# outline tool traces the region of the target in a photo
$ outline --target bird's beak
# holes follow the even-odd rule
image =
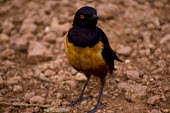
[[[95,20],[93,19],[98,19],[100,18],[96,15],[94,15],[89,19]]]

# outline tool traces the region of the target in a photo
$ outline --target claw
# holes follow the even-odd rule
[[[86,112],[89,113],[95,113],[98,109],[102,109],[106,106],[103,104],[99,103],[99,104],[92,109],[92,110]]]
[[[74,106],[81,103],[81,102],[92,98],[92,96],[87,96],[89,97],[81,97],[75,100],[70,102],[70,106]]]

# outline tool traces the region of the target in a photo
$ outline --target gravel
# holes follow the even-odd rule
[[[0,112],[11,112],[16,113],[20,112],[25,113],[58,112],[79,113],[83,113],[93,108],[96,102],[96,99],[98,95],[99,81],[96,77],[92,76],[85,91],[84,96],[93,96],[93,98],[85,101],[79,105],[72,107],[67,106],[71,100],[77,99],[87,79],[83,73],[78,72],[71,67],[64,52],[64,36],[69,29],[71,28],[74,15],[78,8],[87,5],[93,6],[97,9],[99,17],[98,27],[102,28],[108,37],[110,45],[117,53],[120,58],[125,63],[119,63],[115,62],[116,71],[106,77],[106,82],[103,95],[101,100],[106,106],[105,108],[97,111],[101,113],[170,113],[170,107],[169,103],[170,93],[170,68],[170,55],[169,36],[170,32],[169,15],[170,2],[167,0],[141,1],[143,0],[123,0],[109,1],[100,0],[96,2],[92,1],[81,1],[71,2],[66,0],[62,1],[52,0],[41,1],[35,0],[0,0],[0,86],[0,101],[12,104],[14,103],[48,105],[52,106],[48,108],[36,107],[32,107],[24,106],[22,107],[0,105]]]

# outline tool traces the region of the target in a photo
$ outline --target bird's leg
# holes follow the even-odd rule
[[[70,106],[75,106],[75,105],[80,103],[85,100],[92,98],[91,96],[87,97],[83,97],[84,91],[90,79],[91,75],[87,75],[89,76],[85,75],[87,76],[87,79],[85,84],[80,94],[79,98],[75,100],[70,102]]]
[[[97,101],[97,103],[93,109],[87,112],[88,113],[94,113],[99,109],[101,109],[105,107],[106,106],[100,103],[100,102],[103,91],[103,90],[105,83],[105,78],[100,78],[101,86],[99,89],[99,93]]]

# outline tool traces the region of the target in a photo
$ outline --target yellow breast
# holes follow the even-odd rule
[[[95,71],[99,69],[103,69],[102,68],[106,70],[105,68],[108,68],[106,63],[102,56],[103,43],[101,42],[97,43],[95,46],[90,48],[91,47],[84,47],[86,48],[78,47],[74,46],[73,44],[68,41],[68,38],[66,33],[65,40],[65,51],[67,56],[70,63],[76,70],[84,72],[95,73],[92,71]]]

